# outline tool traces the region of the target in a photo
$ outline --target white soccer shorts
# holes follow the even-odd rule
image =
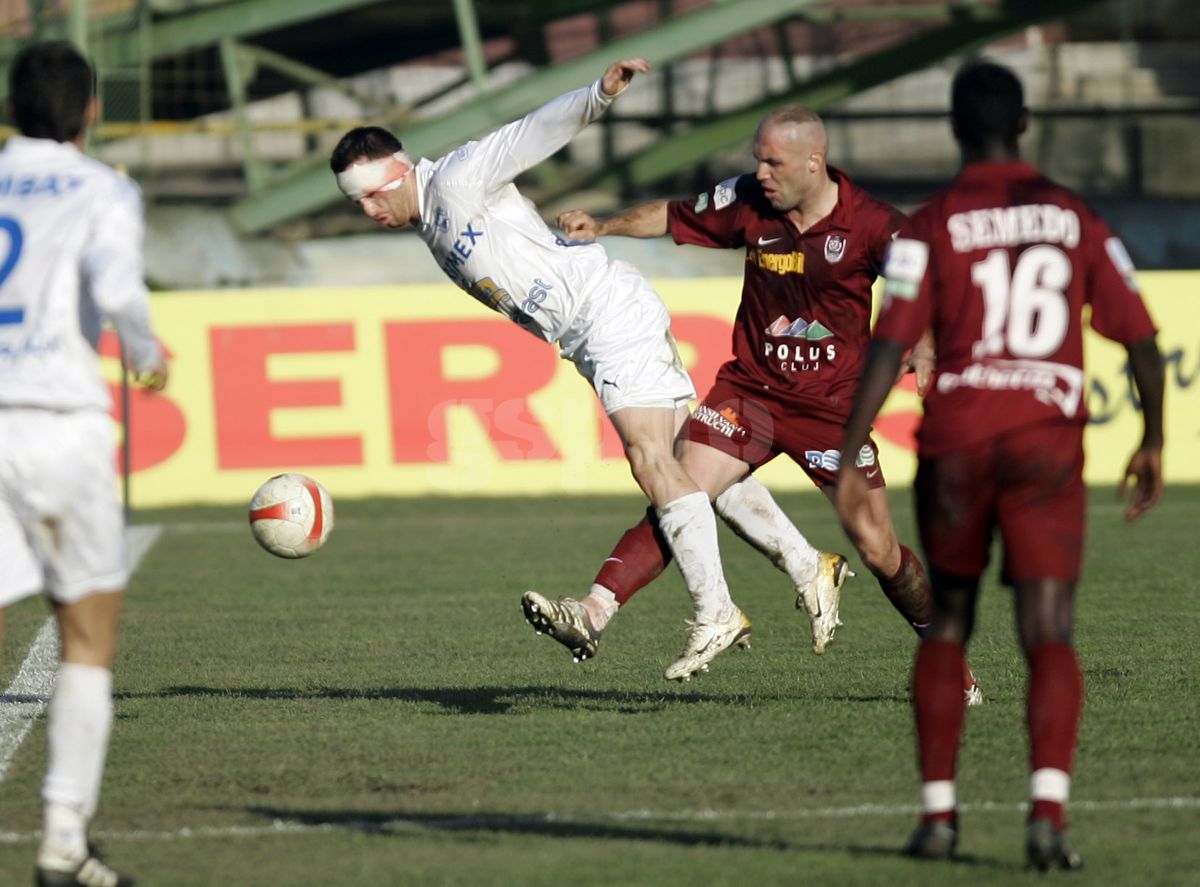
[[[56,602],[71,603],[96,592],[122,590],[128,577],[122,510],[115,490],[114,431],[111,417],[98,411],[59,413],[50,410],[0,408],[0,608],[43,590]]]
[[[670,328],[670,317],[661,299],[641,274],[631,266],[619,262],[615,265],[614,294],[600,303],[600,310],[590,319],[582,343],[569,354],[579,373],[591,383],[607,415],[629,407],[673,409],[695,398],[695,389],[679,355]]]

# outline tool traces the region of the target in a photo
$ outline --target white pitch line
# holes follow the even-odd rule
[[[459,831],[569,824],[595,824],[607,822],[665,822],[774,821],[917,815],[921,809],[919,805],[860,804],[851,806],[784,810],[691,810],[669,811],[639,810],[580,814],[551,812],[540,814],[438,816],[429,814],[409,817],[399,816],[384,820],[368,819],[310,823],[276,819],[270,825],[254,826],[210,826],[184,827],[176,830],[96,831],[94,837],[110,842],[170,841],[206,838],[226,839],[350,831],[369,833],[416,829]],[[1200,810],[1200,797],[1169,797],[1087,801],[1081,800],[1069,802],[1071,811],[1109,812],[1153,809]],[[985,801],[958,807],[962,813],[1017,813],[1027,811],[1028,803]],[[19,832],[0,832],[0,844],[32,843],[40,840],[41,831]]]
[[[49,618],[41,627],[14,680],[0,698],[0,784],[4,780],[14,755],[44,710],[53,691],[59,660],[59,639],[55,619]],[[134,526],[126,528],[126,540],[129,551],[130,573],[134,570],[162,532],[160,526]]]
[[[13,756],[44,709],[53,690],[59,655],[59,640],[55,621],[52,617],[42,625],[14,680],[5,692],[3,702],[0,706],[0,784],[4,779]]]

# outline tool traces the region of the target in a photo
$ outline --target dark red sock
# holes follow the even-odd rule
[[[948,810],[931,813],[923,813],[921,819],[921,823],[944,822],[957,829],[957,810]]]
[[[631,529],[627,530],[602,566],[593,583],[613,591],[618,604],[623,605],[638,591],[658,576],[672,560],[673,555],[658,525],[654,510],[651,506],[642,521]]]
[[[895,608],[909,623],[919,635],[932,619],[932,598],[930,585],[923,567],[918,557],[908,547],[901,545],[901,564],[894,576],[886,579],[877,577],[879,584],[885,595]]]
[[[918,738],[918,759],[923,782],[953,780],[965,707],[961,679],[962,645],[951,641],[937,640],[923,640],[919,646],[914,665],[912,695]]]
[[[1066,827],[1065,807],[1062,803],[1043,799],[1033,801],[1029,815],[1030,819],[1041,818],[1049,819],[1054,825],[1056,829],[1061,830]]]
[[[1083,678],[1074,649],[1069,643],[1050,641],[1042,644],[1029,653],[1030,670],[1026,711],[1030,745],[1030,759],[1031,771],[1049,768],[1060,770],[1069,775],[1072,769],[1078,726],[1083,706]],[[1064,828],[1064,805],[1057,800],[1034,800],[1031,816],[1050,818],[1057,828]]]

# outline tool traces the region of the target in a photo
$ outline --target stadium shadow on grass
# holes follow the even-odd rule
[[[708,694],[667,690],[663,692],[630,692],[614,690],[582,690],[551,686],[491,686],[448,688],[351,688],[321,687],[308,689],[280,687],[239,688],[192,686],[171,686],[155,691],[114,693],[114,700],[155,699],[198,697],[260,700],[394,700],[404,702],[434,704],[453,714],[506,714],[517,708],[568,708],[574,710],[591,707],[621,713],[640,714],[678,705],[734,705],[744,703],[748,697],[742,694]],[[787,697],[758,694],[754,700],[782,701]],[[855,701],[881,701],[892,697],[872,697]],[[840,696],[843,701],[854,697]]]

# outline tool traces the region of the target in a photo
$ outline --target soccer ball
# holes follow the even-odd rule
[[[300,558],[312,554],[325,544],[334,525],[334,510],[332,501],[326,490],[312,478],[298,473],[284,473],[270,478],[258,488],[251,501],[249,509],[250,528],[257,542],[270,553],[283,558]]]

